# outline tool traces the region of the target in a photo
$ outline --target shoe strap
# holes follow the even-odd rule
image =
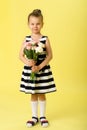
[[[46,119],[46,117],[40,117],[40,121],[42,119]]]
[[[33,116],[32,119],[36,119],[38,123],[38,118]]]

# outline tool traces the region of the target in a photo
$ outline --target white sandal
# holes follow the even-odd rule
[[[46,117],[40,117],[41,126],[44,127],[48,127],[49,123],[47,119],[46,121]]]
[[[30,120],[26,122],[27,127],[31,127],[36,125],[38,122],[38,118],[37,117],[33,117],[31,118],[37,121]]]

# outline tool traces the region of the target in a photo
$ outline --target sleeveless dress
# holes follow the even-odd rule
[[[22,74],[20,87],[20,91],[25,92],[27,94],[43,94],[52,92],[56,91],[56,87],[54,81],[54,80],[51,69],[49,64],[45,66],[40,70],[38,70],[40,71],[36,73],[36,78],[34,82],[30,79],[31,69],[32,68],[26,65],[25,64],[22,72]],[[45,47],[43,51],[44,53],[39,55],[38,58],[38,60],[36,64],[39,65],[46,57],[46,49]],[[47,36],[43,36],[40,38],[40,42],[44,44],[46,43]],[[32,40],[31,36],[26,36],[26,42],[28,42]]]

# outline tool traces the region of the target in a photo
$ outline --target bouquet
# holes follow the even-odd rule
[[[44,44],[40,42],[38,43],[33,43],[27,42],[27,43],[24,49],[24,55],[29,59],[33,59],[36,63],[38,59],[38,55],[42,53],[43,52]],[[30,79],[34,81],[36,78],[36,73],[35,72],[31,72]]]

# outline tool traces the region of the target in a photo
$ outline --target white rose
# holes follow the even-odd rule
[[[43,48],[41,47],[36,47],[35,49],[36,53],[42,53],[43,52]]]
[[[35,42],[30,43],[33,45],[31,46],[35,46]]]
[[[44,44],[40,42],[39,41],[38,46],[44,48]]]

